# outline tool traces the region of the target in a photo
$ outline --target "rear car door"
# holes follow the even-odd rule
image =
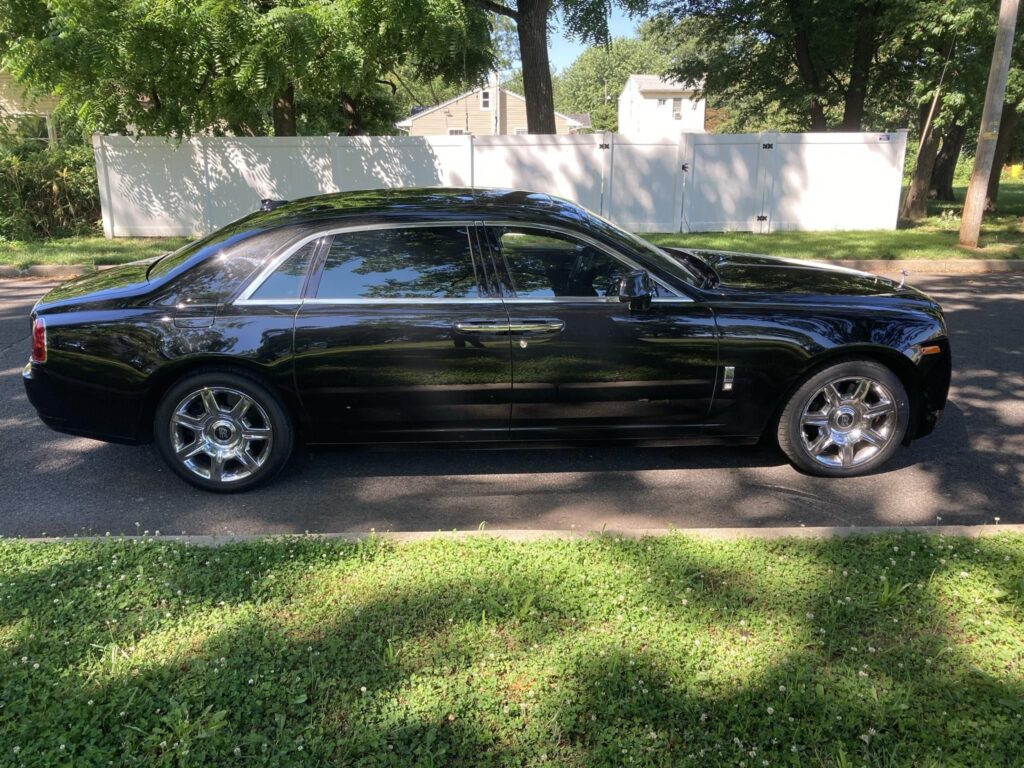
[[[475,242],[477,234],[471,222],[381,224],[349,228],[330,233],[294,323],[294,369],[297,389],[309,420],[308,429],[310,442],[447,441],[507,439],[510,412],[511,370],[508,318],[501,300],[479,284]]]
[[[661,439],[699,434],[707,418],[715,386],[717,367],[716,328],[711,310],[669,290],[664,284],[648,310],[633,310],[618,298],[620,276],[639,267],[626,256],[586,236],[547,225],[490,223],[483,227],[484,239],[497,268],[505,270],[505,304],[509,315],[513,373],[511,430],[513,439],[613,437]]]

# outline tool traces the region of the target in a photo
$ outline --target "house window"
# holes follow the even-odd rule
[[[514,135],[528,135],[528,128],[522,127],[515,127],[514,130]]]
[[[667,101],[666,99],[662,98],[658,98],[657,101],[657,105],[658,107],[662,107],[666,105]]]
[[[673,118],[676,120],[682,120],[682,98],[673,98]]]
[[[448,135],[452,136],[461,135],[468,135],[468,133],[465,129],[459,128],[448,128]]]
[[[480,106],[482,110],[491,110],[491,92],[488,90],[482,90],[480,96]]]

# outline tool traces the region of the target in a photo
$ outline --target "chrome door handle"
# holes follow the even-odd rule
[[[552,334],[561,332],[565,326],[565,322],[558,320],[548,320],[544,321],[528,321],[515,323],[511,323],[509,327],[511,333],[541,333]]]
[[[509,331],[509,324],[505,322],[455,322],[454,329],[461,333],[471,334],[494,333],[507,334]]]

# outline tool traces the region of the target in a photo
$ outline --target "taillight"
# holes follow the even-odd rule
[[[32,362],[41,363],[46,362],[47,354],[47,343],[45,322],[43,318],[38,317],[34,319],[32,329],[32,349],[31,358]]]

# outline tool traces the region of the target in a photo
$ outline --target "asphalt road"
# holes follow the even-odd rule
[[[152,532],[175,534],[398,531],[498,528],[583,530],[680,527],[911,525],[971,524],[1024,522],[1024,275],[920,277],[913,282],[940,300],[948,313],[954,354],[954,380],[950,403],[936,433],[901,451],[884,472],[850,480],[824,480],[799,474],[770,448],[591,449],[300,453],[270,488],[227,497],[193,490],[168,471],[153,448],[115,446],[53,433],[38,421],[24,394],[20,373],[29,353],[27,311],[50,284],[22,280],[0,281],[0,536],[25,536]]]

